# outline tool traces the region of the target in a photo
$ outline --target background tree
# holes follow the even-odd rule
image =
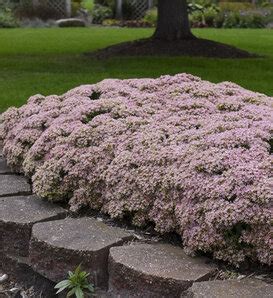
[[[158,0],[158,16],[157,27],[154,36],[154,38],[165,40],[173,40],[190,39],[194,38],[193,34],[191,33],[189,21],[188,17],[187,4],[187,0]]]
[[[255,56],[243,50],[224,44],[214,41],[195,37],[191,32],[188,14],[188,5],[187,0],[157,0],[157,25],[154,34],[148,38],[136,40],[114,45],[98,51],[94,54],[96,57],[103,58],[111,56],[134,55],[142,56],[149,55],[157,55],[190,56],[226,58],[240,58],[253,57]],[[130,0],[112,0],[117,5],[115,10],[120,10],[121,13],[119,17],[123,16],[122,11],[124,3],[130,4]],[[104,0],[96,0],[100,2]]]

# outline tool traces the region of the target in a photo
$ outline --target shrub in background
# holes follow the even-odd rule
[[[271,8],[268,12],[265,17],[265,22],[267,25],[270,24],[272,25],[273,23],[273,8]]]
[[[113,13],[111,9],[111,8],[99,4],[95,4],[91,12],[92,17],[93,19],[93,23],[96,24],[102,24],[104,20],[109,19],[110,19],[113,17]]]
[[[208,0],[209,1],[198,0],[200,1],[195,1],[188,4],[189,16],[190,23],[192,27],[200,27],[233,28],[261,28],[265,27],[268,23],[273,22],[273,10],[270,6],[266,6],[266,8],[255,8],[252,3],[244,2],[219,2],[219,5],[212,2]],[[143,20],[148,23],[152,26],[155,26],[157,21],[157,10],[155,7],[154,9],[148,10],[144,16]]]
[[[175,76],[164,76],[157,79],[105,80],[97,84],[78,87],[60,96],[47,96],[37,95],[30,98],[27,104],[19,108],[11,108],[0,116],[0,135],[4,145],[3,151],[9,165],[32,179],[34,192],[38,195],[53,201],[68,201],[73,210],[86,206],[103,211],[115,218],[131,215],[133,223],[140,226],[153,222],[157,231],[164,233],[175,231],[181,235],[186,249],[190,254],[199,251],[212,253],[215,258],[238,264],[246,260],[257,261],[268,264],[272,261],[270,252],[272,209],[272,165],[273,113],[272,98],[246,90],[235,84],[226,82],[214,84],[186,74],[180,74]]]
[[[264,28],[266,24],[265,19],[263,14],[257,11],[247,11],[243,12],[228,12],[224,14],[222,26],[224,28]]]
[[[94,4],[97,4],[108,7],[112,10],[113,15],[115,15],[116,4],[116,0],[94,0]]]
[[[122,16],[124,20],[133,20],[134,12],[135,11],[135,7],[134,3],[130,0],[123,0],[122,5],[122,10],[123,16]],[[105,6],[109,7],[112,11],[113,16],[117,15],[116,14],[116,1],[114,0],[96,0],[95,3]]]
[[[153,27],[155,27],[157,23],[157,8],[152,8],[154,9],[147,10],[147,12],[146,12],[144,17],[143,18],[144,21],[148,23]]]
[[[0,0],[0,28],[13,28],[18,26],[18,25],[17,21],[12,11],[13,7],[12,5],[8,5],[5,1]]]
[[[92,0],[83,0],[82,3],[82,7],[88,11],[89,12],[91,12],[94,6],[94,1]]]
[[[241,13],[241,16],[238,28],[264,28],[266,25],[264,15],[258,11],[249,11],[251,12]]]
[[[1,9],[0,7],[0,28],[13,28],[18,27],[18,23],[16,19],[11,10],[6,8],[5,9]]]
[[[192,12],[189,16],[189,19],[191,27],[196,28],[198,28],[207,27],[205,22],[204,17],[203,11],[196,11]]]
[[[82,8],[83,2],[82,0],[72,0],[71,3],[71,10],[72,16],[75,16],[79,10],[80,9]]]
[[[111,19],[107,19],[103,21],[102,25],[107,26],[116,26],[123,27],[144,28],[151,27],[151,25],[150,23],[143,20],[125,20]]]
[[[214,25],[214,21],[217,16],[219,13],[219,8],[215,6],[212,6],[205,8],[203,12],[205,24],[209,27],[213,27]]]
[[[221,10],[226,11],[240,12],[239,11],[254,9],[255,7],[252,3],[246,2],[219,2],[219,4],[218,4]]]
[[[103,26],[121,26],[121,21],[116,19],[105,19],[102,23]]]

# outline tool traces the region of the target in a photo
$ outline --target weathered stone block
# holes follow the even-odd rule
[[[66,278],[68,270],[73,270],[80,264],[84,270],[90,273],[90,280],[98,287],[103,288],[107,288],[108,280],[108,260],[109,250],[111,246],[121,245],[126,241],[132,239],[132,235],[119,228],[111,227],[92,218],[83,217],[85,218],[67,218],[64,220],[35,224],[33,227],[30,249],[30,257],[31,263],[34,269],[41,274],[51,280],[57,282]]]
[[[198,298],[228,298],[226,297],[233,298],[273,298],[273,285],[268,284],[256,279],[252,279],[246,278],[247,279],[238,280],[212,281],[196,283],[189,289],[187,297]]]
[[[56,21],[56,25],[60,27],[84,27],[86,26],[85,22],[81,19],[75,18],[70,18],[66,19],[61,19]]]
[[[12,173],[11,169],[7,166],[6,160],[2,157],[0,155],[0,174],[8,174]]]
[[[31,189],[29,184],[27,181],[27,179],[22,176],[16,175],[0,175],[0,197],[10,196],[23,195],[27,195],[31,194]]]
[[[54,219],[63,218],[66,214],[66,210],[51,203],[34,196],[18,196],[16,197],[4,197],[0,198],[0,251],[6,252],[17,255],[24,256],[28,255],[28,250],[32,227],[34,223]]]
[[[114,294],[124,297],[178,297],[196,281],[208,280],[214,273],[216,268],[206,263],[208,259],[200,258],[193,258],[188,256],[183,252],[182,248],[169,245],[161,244],[150,245],[148,244],[141,244],[139,245],[133,245],[111,248],[109,259],[109,291]]]

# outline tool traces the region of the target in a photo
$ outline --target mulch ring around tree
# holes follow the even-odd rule
[[[117,44],[94,52],[86,53],[87,56],[103,59],[115,56],[152,56],[156,55],[161,56],[161,55],[176,56],[195,56],[217,58],[230,58],[234,59],[239,58],[255,58],[260,57],[259,55],[245,51],[229,45],[209,40],[196,38],[183,40],[170,41],[160,40],[152,38],[142,39],[134,41]]]

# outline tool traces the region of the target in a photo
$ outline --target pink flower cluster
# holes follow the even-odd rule
[[[273,158],[272,154],[273,112],[273,99],[261,94],[252,92],[228,82],[214,84],[187,74],[179,74],[175,76],[163,76],[157,79],[105,80],[97,84],[78,87],[61,96],[32,96],[22,108],[11,108],[0,116],[0,136],[4,141],[4,152],[9,164],[15,170],[23,173],[32,179],[34,193],[53,201],[68,201],[73,210],[85,206],[103,211],[113,217],[132,216],[133,223],[140,226],[150,222],[154,223],[157,231],[164,233],[174,231],[179,233],[188,252],[204,251],[213,254],[215,258],[238,264],[246,260],[259,261],[266,264],[271,264],[270,250],[273,188]]]

